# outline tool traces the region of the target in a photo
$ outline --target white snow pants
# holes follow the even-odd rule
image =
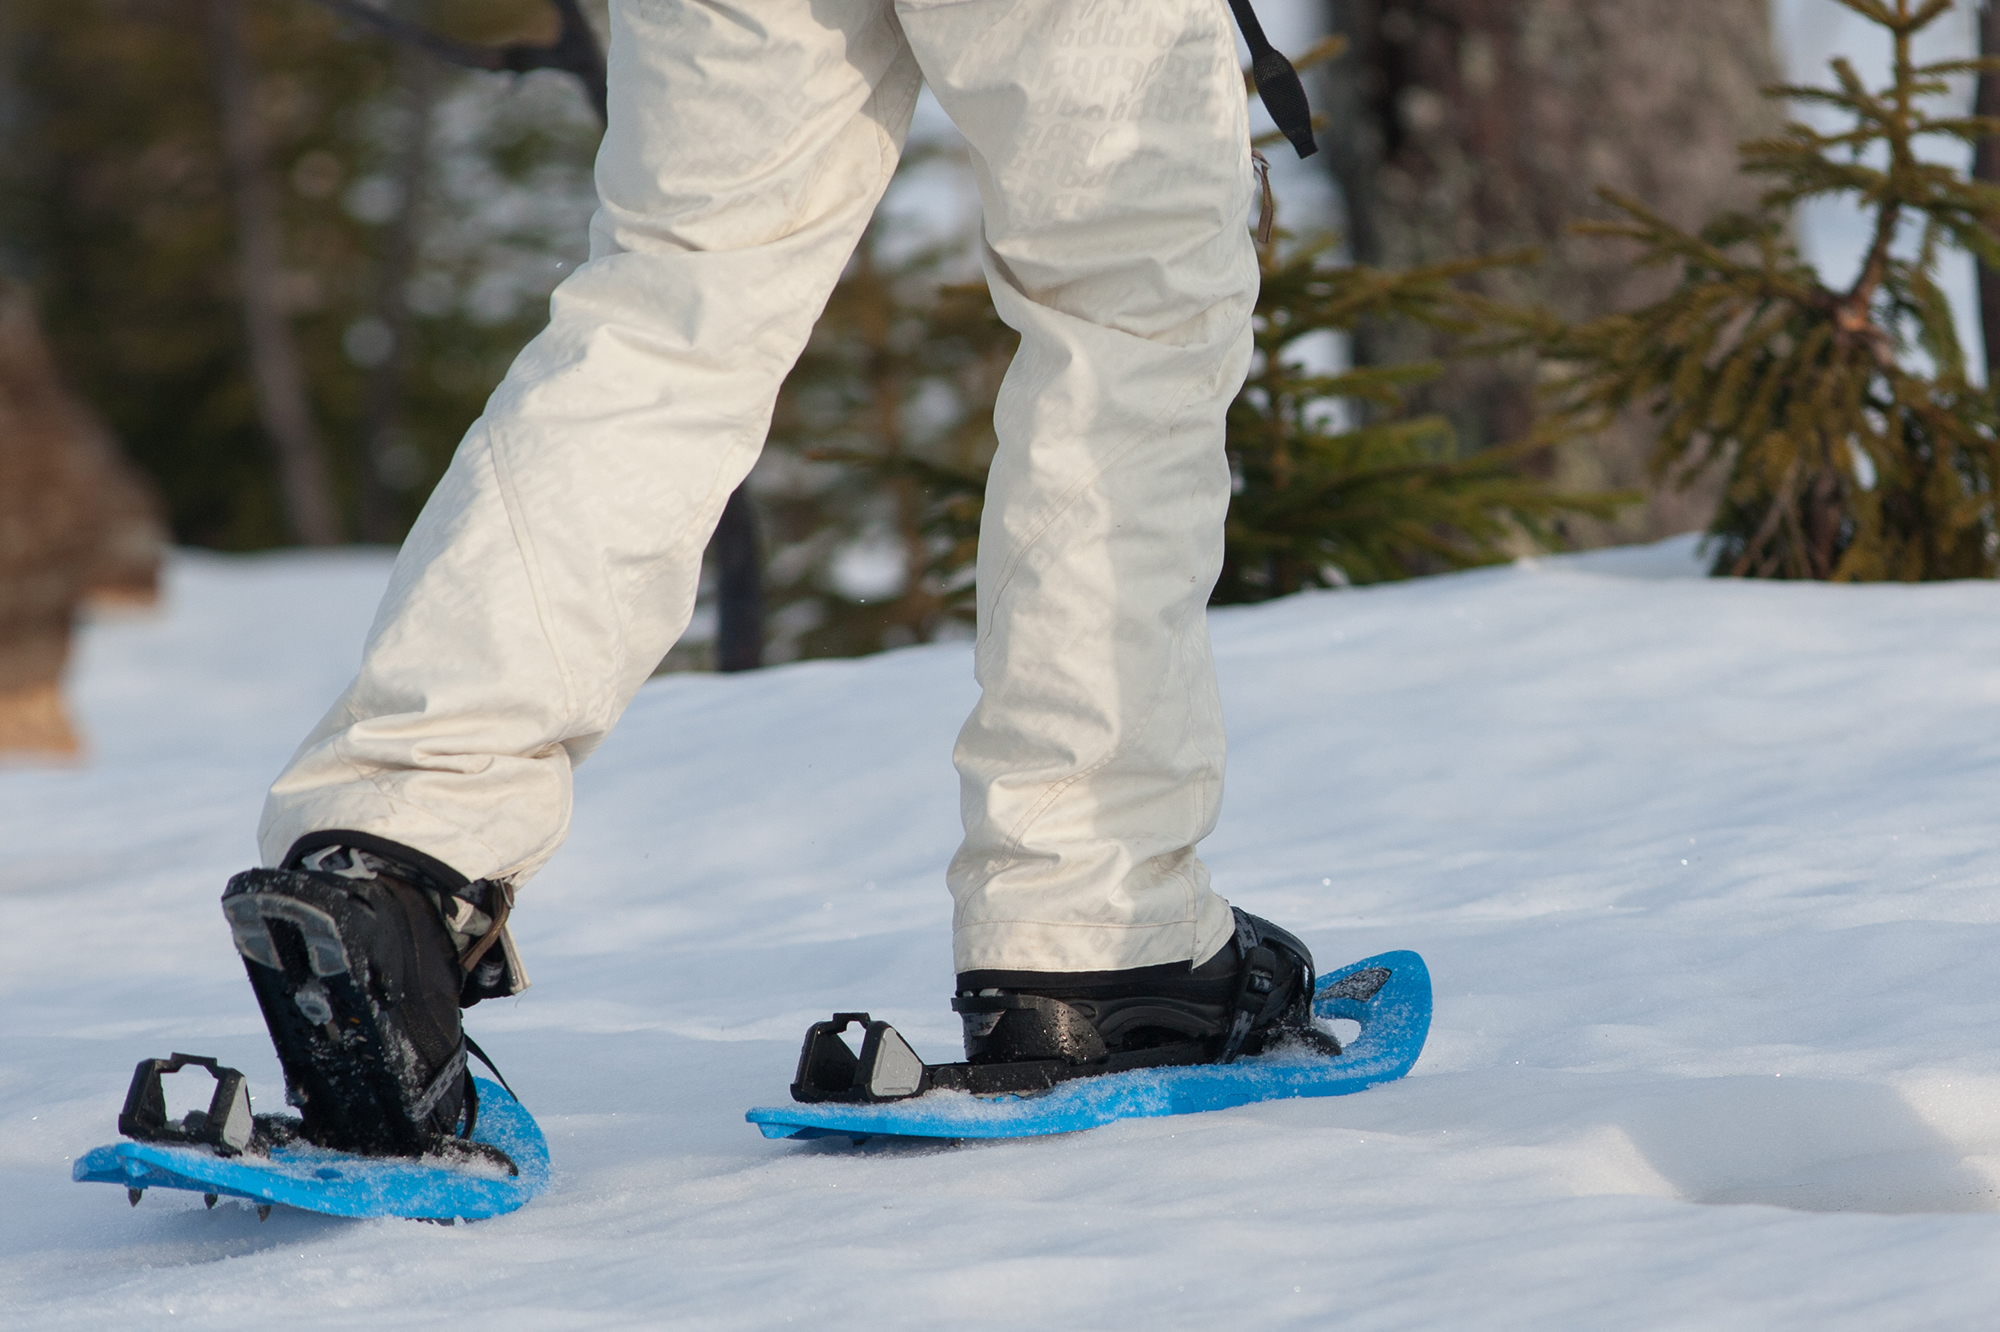
[[[267,864],[312,831],[355,829],[412,846],[472,877],[525,879],[554,853],[571,819],[572,768],[598,745],[690,619],[705,541],[762,447],[775,397],[890,178],[924,79],[970,143],[982,194],[984,265],[997,309],[1023,340],[997,401],[997,441],[978,555],[976,674],[984,693],[956,745],[966,840],[949,868],[957,969],[1097,970],[1206,959],[1233,931],[1194,846],[1215,824],[1225,748],[1204,612],[1220,563],[1230,480],[1223,449],[1224,410],[1247,374],[1257,269],[1246,221],[1253,191],[1244,90],[1223,0],[612,0],[609,125],[599,158],[590,259],[553,293],[550,325],[523,351],[457,453],[402,549],[356,678],[272,787],[259,834]]]

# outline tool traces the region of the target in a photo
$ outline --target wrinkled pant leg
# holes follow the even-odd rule
[[[1244,90],[1223,0],[899,0],[898,12],[927,80],[972,145],[983,197],[986,273],[999,313],[1023,338],[996,405],[998,450],[988,487],[978,557],[977,706],[957,741],[966,840],[950,865],[958,969],[1100,970],[1207,959],[1231,936],[1232,918],[1194,849],[1216,822],[1225,746],[1204,608],[1220,568],[1230,481],[1223,445],[1224,413],[1247,373],[1258,270],[1246,223],[1253,189]]]
[[[549,325],[520,355],[458,451],[402,549],[355,679],[272,787],[259,833],[264,860],[274,865],[303,833],[356,829],[412,846],[472,877],[526,877],[550,857],[568,829],[572,768],[598,744],[690,619],[703,550],[727,498],[759,453],[776,395],[892,173],[921,81],[887,0],[765,0],[743,10],[666,0],[617,0],[612,7],[609,126],[596,167],[601,206],[592,223],[590,259],[554,292]]]

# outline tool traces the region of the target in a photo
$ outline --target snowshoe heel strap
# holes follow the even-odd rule
[[[1227,1064],[1244,1052],[1254,1034],[1275,1024],[1300,1031],[1311,1031],[1311,1004],[1314,987],[1314,968],[1310,954],[1295,936],[1245,911],[1233,908],[1236,947],[1242,961],[1229,1029],[1216,1061]]]
[[[419,1124],[427,1120],[454,1083],[465,1077],[467,1057],[463,1042],[434,1077],[410,1109],[410,1120]]]
[[[465,1048],[473,1057],[478,1059],[492,1074],[502,1088],[518,1102],[519,1096],[515,1094],[502,1073],[490,1058],[469,1034],[463,1034],[462,1039]],[[469,1124],[466,1132],[470,1132]]]
[[[1276,958],[1270,949],[1263,946],[1251,917],[1240,909],[1234,909],[1235,944],[1241,960],[1238,988],[1233,1002],[1231,1026],[1216,1061],[1227,1065],[1237,1057],[1264,1010],[1269,996],[1276,983]]]

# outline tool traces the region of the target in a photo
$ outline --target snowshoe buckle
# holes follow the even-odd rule
[[[256,1127],[244,1075],[236,1069],[220,1066],[215,1058],[174,1053],[167,1059],[148,1059],[139,1061],[117,1124],[120,1133],[139,1141],[211,1145],[221,1156],[239,1155],[249,1146]],[[168,1122],[162,1077],[192,1064],[205,1067],[217,1083],[207,1111],[190,1111],[178,1125]]]

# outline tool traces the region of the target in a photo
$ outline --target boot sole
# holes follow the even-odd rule
[[[288,1100],[304,1114],[304,1136],[321,1146],[373,1155],[420,1156],[435,1136],[420,1126],[464,1067],[463,1047],[439,1075],[429,1080],[397,1073],[418,1068],[417,1057],[370,992],[366,974],[357,975],[336,916],[371,910],[365,902],[309,873],[280,870],[255,870],[233,877],[223,899],[224,911],[286,1074]],[[427,1093],[411,1105],[403,1088],[428,1083]]]

